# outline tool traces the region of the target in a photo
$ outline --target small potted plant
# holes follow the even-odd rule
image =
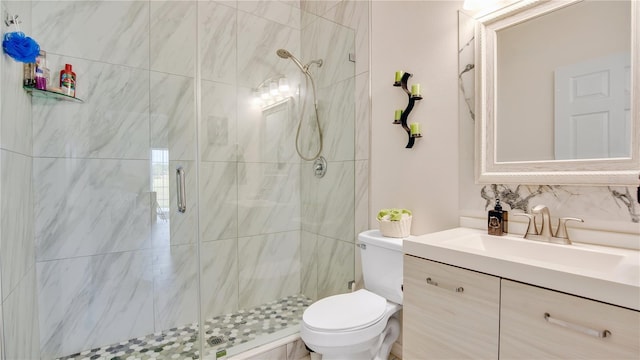
[[[399,209],[393,208],[391,209],[381,209],[378,214],[377,217],[382,235],[387,237],[402,238],[409,236],[410,234],[412,215],[411,211],[404,209]]]

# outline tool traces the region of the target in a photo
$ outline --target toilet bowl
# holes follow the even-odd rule
[[[390,302],[379,296],[363,289],[352,293],[338,295],[323,299],[315,303],[304,313],[301,328],[301,337],[309,348],[322,355],[322,360],[359,360],[386,359],[393,343],[397,340],[400,332],[400,325],[398,320],[390,317],[401,309],[401,305]]]
[[[385,238],[376,230],[360,233],[363,274],[366,288],[350,293],[331,296],[314,303],[305,310],[302,320],[300,334],[306,345],[315,352],[321,354],[323,360],[387,360],[392,346],[400,334],[400,323],[394,316],[402,307],[402,239]]]

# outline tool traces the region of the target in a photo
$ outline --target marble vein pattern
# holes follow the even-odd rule
[[[315,51],[311,54],[311,58],[324,58],[324,65],[317,70],[318,76],[318,87],[323,88],[339,82],[343,80],[352,78],[355,73],[355,63],[349,61],[349,53],[355,53],[355,34],[354,30],[348,28],[334,23],[325,19],[321,18],[313,24],[318,34],[314,37]]]
[[[196,1],[150,1],[150,69],[156,71],[192,77],[195,75],[197,13]]]
[[[629,188],[628,187],[621,191],[609,187],[612,196],[616,199],[616,203],[621,207],[627,207],[631,221],[635,223],[640,223],[640,211],[638,203],[640,200],[633,197]]]
[[[15,61],[4,54],[1,57],[1,62],[0,75],[4,84],[10,84],[11,87],[7,86],[3,86],[3,90],[0,94],[1,107],[0,136],[0,148],[31,156],[33,151],[31,111],[31,96],[20,89],[23,79],[23,64]],[[3,26],[3,34],[9,31],[13,31],[13,28]],[[21,6],[16,10],[24,10]],[[28,16],[27,12],[24,16]]]
[[[338,4],[327,11],[322,17],[330,20],[336,23],[354,30],[355,34],[356,74],[360,74],[369,70],[369,30],[368,26],[369,4],[367,1],[354,1],[348,0],[346,1],[340,1]]]
[[[346,242],[321,236],[318,236],[317,240],[318,264],[318,298],[324,298],[329,296],[348,292],[348,282],[354,279],[354,267],[353,263],[354,255],[354,247],[352,242]]]
[[[459,11],[458,58],[459,58],[458,69],[458,81],[460,97],[463,99],[466,105],[466,110],[470,116],[471,120],[475,119],[475,69],[475,36],[474,32],[475,22],[471,17]]]
[[[52,358],[148,334],[154,332],[153,257],[152,251],[134,251],[41,262],[37,263],[37,274],[39,293],[41,356],[45,358]]]
[[[300,289],[300,231],[291,231],[248,237],[238,238],[239,276],[239,308],[248,308],[286,296],[299,293]]]
[[[294,163],[300,161],[295,151],[295,141],[299,115],[296,106],[296,100],[292,99],[284,103],[262,111],[258,106],[253,106],[247,101],[241,107],[238,126],[240,135],[238,139],[240,159],[247,162]],[[301,137],[300,143],[305,143],[309,140],[306,135]],[[312,108],[307,108],[307,114],[313,114]],[[309,117],[303,117],[304,121],[310,121]],[[252,96],[248,92],[246,96]]]
[[[210,2],[198,1],[198,36],[201,67],[201,76],[203,80],[216,81],[234,85],[236,81],[236,71],[237,65],[236,61],[237,47],[237,10],[219,2],[208,1]],[[232,1],[234,7],[235,5],[236,1]]]
[[[355,163],[355,191],[354,210],[355,208],[354,222],[355,236],[360,233],[369,229],[368,219],[369,197],[369,160],[357,160]]]
[[[300,226],[300,164],[274,163],[238,163],[238,236],[243,237],[262,234],[298,230]]]
[[[238,10],[240,10],[278,23],[284,25],[289,26],[295,29],[300,29],[300,9],[284,2],[280,1],[238,1]]]
[[[369,2],[363,1],[346,0],[340,2],[323,15],[323,17],[354,30],[355,32],[355,53],[356,57],[355,68],[355,73],[360,74],[369,70],[369,31],[368,26],[369,6]]]
[[[323,132],[324,150],[323,152],[328,161],[337,161],[354,160],[355,154],[354,140],[355,136],[355,79],[351,78],[320,90],[320,97],[322,100],[319,107],[319,113],[321,125]]]
[[[2,304],[3,315],[4,351],[4,356],[8,359],[40,359],[39,348],[39,327],[38,320],[39,316],[38,305],[38,295],[36,287],[36,282],[35,267],[32,266],[15,288],[5,299]]]
[[[197,141],[195,107],[195,87],[193,78],[178,76],[155,72],[151,72],[150,77],[150,148],[169,150],[169,160],[196,160],[196,147]]]
[[[239,309],[238,300],[238,263],[237,240],[232,238],[231,240],[225,240],[205,242],[200,245],[201,267],[201,299],[202,313],[205,318],[210,318],[223,314],[235,312]]]
[[[199,201],[200,201],[197,190],[197,167],[195,161],[169,161],[169,170],[169,239],[163,238],[154,239],[153,243],[154,247],[160,246],[184,244],[193,244],[197,242],[197,233]],[[177,206],[178,201],[177,178],[176,173],[178,168],[183,168],[185,176],[185,194],[186,210],[184,213],[178,211]]]
[[[168,329],[190,323],[198,322],[198,280],[197,276],[198,268],[196,259],[198,255],[196,245],[190,245],[172,246],[153,250],[153,275],[154,282],[153,286],[154,302],[154,328],[161,330]]]
[[[548,205],[553,217],[576,217],[583,218],[587,224],[591,221],[611,221],[612,223],[629,221],[637,224],[638,211],[631,192],[637,190],[626,187],[600,187],[578,186],[536,185],[513,185],[493,184],[483,186],[479,193],[484,202],[485,210],[492,208],[496,198],[500,199],[503,203],[508,205],[507,210],[514,209],[529,213],[531,207],[540,204]]]
[[[370,129],[371,109],[369,89],[370,85],[369,78],[369,71],[356,76],[355,81],[355,130],[355,160],[369,159],[370,146],[369,142],[370,138]]]
[[[318,15],[323,15],[329,11],[332,8],[339,4],[341,0],[328,0],[324,1],[312,0],[300,0],[300,8],[305,11]]]
[[[149,69],[149,2],[145,1],[55,1],[40,0],[32,1],[33,17],[33,38],[38,39],[39,44],[46,44],[46,49],[49,53],[62,54],[72,57],[123,65],[145,69]],[[77,74],[90,75],[90,71],[81,71],[75,70]],[[78,82],[80,89],[84,81],[79,77]],[[53,73],[59,66],[50,66]],[[89,80],[85,80],[86,84],[90,84]],[[87,94],[85,90],[81,93]]]
[[[339,239],[344,241],[353,243],[355,241],[354,226],[354,213],[355,199],[354,195],[355,173],[355,162],[351,161],[343,162],[329,162],[328,166],[328,170],[324,177],[317,183],[318,189],[318,199],[323,199],[318,204],[316,215],[318,219],[322,219],[318,225],[318,234],[335,239]]]
[[[233,85],[202,80],[202,114],[200,139],[201,161],[235,161],[237,156],[237,112],[236,87]]]
[[[293,54],[299,54],[300,45],[300,38],[299,31],[288,26],[243,12],[238,12],[238,54],[237,58],[238,72],[238,84],[247,87],[254,87],[270,77],[280,74],[286,74],[295,67],[291,62],[280,58],[276,55],[275,51],[280,48],[286,49]]]
[[[48,55],[49,64],[73,63],[74,71],[84,77],[78,79],[77,96],[88,100],[81,106],[75,103],[52,100],[44,100],[33,103],[33,122],[34,156],[49,157],[74,157],[147,159],[149,155],[149,72],[128,67]],[[50,65],[53,69],[59,66]]]
[[[318,299],[317,293],[318,283],[318,267],[317,244],[317,235],[306,231],[301,231],[300,257],[301,271],[301,292],[307,297],[314,300]]]
[[[482,198],[486,200],[485,205],[485,209],[492,208],[497,198],[504,204],[509,204],[510,209],[514,210],[518,209],[524,212],[528,212],[531,207],[536,206],[530,204],[530,200],[550,189],[550,187],[541,185],[530,187],[526,187],[519,185],[515,186],[513,189],[509,186],[497,184],[493,184],[488,186],[484,186],[481,191]]]
[[[169,182],[168,186],[169,194],[169,208],[162,208],[157,199],[158,194],[152,193],[150,204],[151,222],[151,241],[153,248],[163,248],[172,245],[189,244],[193,244],[197,242],[197,226],[199,199],[197,196],[196,166],[194,161],[170,161],[168,168],[169,174],[168,178]],[[177,180],[174,174],[180,166],[185,172],[186,211],[184,213],[177,211]]]
[[[312,169],[308,165],[302,164],[300,173],[301,199],[301,229],[306,232],[317,233],[320,224],[322,220],[318,215],[319,204],[318,193],[318,185],[320,180],[314,176]]]
[[[150,225],[149,164],[146,160],[59,159],[37,158],[34,162],[34,190],[36,258],[40,261],[140,249],[150,247]]]
[[[0,181],[0,195],[2,199],[0,210],[2,215],[0,225],[0,247],[3,251],[0,253],[2,281],[2,293],[3,299],[10,295],[13,290],[22,281],[29,270],[33,268],[35,256],[33,221],[33,196],[31,183],[33,158],[4,150],[0,150],[0,164],[2,177]]]
[[[298,138],[298,147],[301,153],[307,158],[311,158],[317,153],[320,147],[319,127],[323,132],[323,138],[329,120],[327,116],[327,105],[325,100],[326,94],[321,90],[317,90],[318,122],[316,116],[314,105],[314,100],[311,85],[306,86],[303,80],[301,90],[301,97],[299,100],[299,109],[295,120],[302,121]],[[326,153],[330,150],[328,145],[324,146],[328,141],[323,140],[323,146],[322,155],[326,157]],[[296,131],[298,126],[296,123]]]
[[[466,64],[464,69],[460,72],[458,76],[459,88],[465,101],[469,115],[472,120],[475,120],[475,113],[474,104],[475,100],[467,95],[467,89],[471,88],[474,84],[468,84],[474,82],[474,72],[475,64]],[[467,77],[463,75],[468,74]]]
[[[208,204],[199,208],[200,224],[200,237],[202,242],[206,242],[216,240],[236,238],[238,231],[238,206],[237,163],[233,162],[200,162],[200,186],[199,197],[202,204]]]

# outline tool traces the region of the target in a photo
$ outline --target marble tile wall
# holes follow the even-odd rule
[[[202,65],[202,114],[199,138],[201,159],[200,168],[200,196],[208,206],[200,206],[202,286],[202,311],[205,318],[248,307],[300,292],[299,263],[300,193],[298,160],[293,149],[291,119],[286,113],[293,110],[286,107],[263,112],[252,103],[252,90],[265,80],[280,74],[287,75],[293,87],[298,81],[291,63],[276,56],[275,50],[282,47],[294,52],[300,47],[299,8],[280,2],[198,2],[200,61]]]
[[[458,68],[459,82],[460,180],[460,214],[467,216],[486,216],[486,211],[493,207],[495,198],[500,198],[507,209],[516,209],[529,212],[532,207],[538,204],[546,204],[554,217],[566,216],[583,218],[588,226],[619,231],[640,232],[640,205],[635,197],[636,187],[612,186],[605,187],[587,186],[560,186],[545,184],[523,185],[508,185],[500,184],[482,185],[474,184],[474,90],[474,34],[473,19],[460,11],[459,16],[459,63]]]
[[[30,268],[18,270],[31,275],[32,287],[20,283],[14,271],[2,272],[2,281],[38,293],[39,301],[4,302],[2,306],[33,305],[34,324],[17,333],[35,332],[32,350],[47,359],[197,321],[199,304],[205,319],[307,290],[316,298],[346,291],[346,283],[354,278],[355,234],[366,228],[369,108],[367,45],[362,36],[368,33],[368,8],[357,1],[305,4],[294,1],[33,1],[25,10],[34,20],[33,34],[47,51],[51,73],[71,62],[78,77],[77,95],[85,100],[84,105],[38,100],[10,99],[12,103],[25,108],[28,129],[11,128],[8,144],[20,133],[33,134],[33,144],[27,142],[28,153],[2,154],[3,175],[5,164],[24,169],[21,176],[33,177],[33,189],[20,196],[33,203],[30,248],[16,247],[15,252],[32,259]],[[310,164],[299,161],[292,144],[300,104],[291,100],[284,108],[263,112],[250,105],[252,89],[267,78],[284,73],[294,89],[305,84],[296,66],[274,54],[282,47],[307,60],[320,53],[326,64],[318,73],[321,110],[326,120],[326,154],[332,170],[319,184],[305,178],[311,171]],[[181,165],[186,171],[187,212],[183,214],[171,208],[166,219],[156,218],[150,186],[150,149],[169,149],[170,203],[176,202],[175,169]],[[362,63],[349,62],[348,52],[363,51]],[[3,108],[2,142],[4,151],[5,113]],[[356,207],[363,215],[355,226]],[[200,270],[196,256],[200,238]],[[357,200],[354,194],[355,183],[360,183]],[[194,78],[199,65],[202,79]],[[356,135],[356,125],[366,132]],[[198,296],[198,271],[200,275],[200,300]]]
[[[31,185],[33,156],[32,148],[31,97],[21,89],[22,83],[22,65],[3,53],[0,57],[0,196],[2,200],[0,207],[0,216],[2,220],[0,226],[0,301],[2,312],[0,355],[8,359],[27,359],[38,358],[39,354],[38,300],[36,288],[33,215],[34,193]],[[1,1],[0,8],[2,14],[19,15],[21,30],[28,34],[32,29],[30,1]],[[2,33],[17,31],[15,27],[2,26]]]
[[[325,64],[318,70],[320,117],[324,122],[324,155],[328,162],[328,171],[324,178],[318,179],[302,164],[302,235],[301,244],[303,293],[312,299],[316,299],[348,291],[347,285],[349,281],[361,278],[360,266],[357,261],[359,254],[355,245],[357,233],[369,229],[368,218],[369,138],[370,124],[369,59],[369,1],[301,1],[300,6],[303,11],[302,24],[302,37],[314,40],[303,44],[302,52],[306,58],[323,58]],[[349,54],[355,58],[355,62],[350,61]]]
[[[36,267],[40,312],[47,315],[39,319],[40,353],[43,358],[51,358],[144,335],[198,320],[198,294],[197,229],[199,208],[195,96],[197,5],[196,1],[68,1],[37,1],[32,4],[33,35],[48,52],[48,64],[53,74],[66,63],[71,63],[78,75],[77,96],[85,100],[85,104],[33,101],[33,131]],[[182,166],[187,173],[186,190],[190,197],[185,215],[172,207],[163,219],[155,216],[157,208],[150,190],[150,149],[168,149],[169,195],[171,205],[176,202],[175,169]]]

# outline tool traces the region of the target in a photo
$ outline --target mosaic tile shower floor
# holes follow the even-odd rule
[[[204,327],[204,350],[206,359],[216,359],[215,355],[219,350],[228,349],[283,329],[298,325],[304,311],[313,301],[303,295],[294,295],[253,308],[219,316],[206,320]],[[200,359],[197,323],[179,327],[99,348],[88,350],[56,359],[58,360],[105,360]]]

